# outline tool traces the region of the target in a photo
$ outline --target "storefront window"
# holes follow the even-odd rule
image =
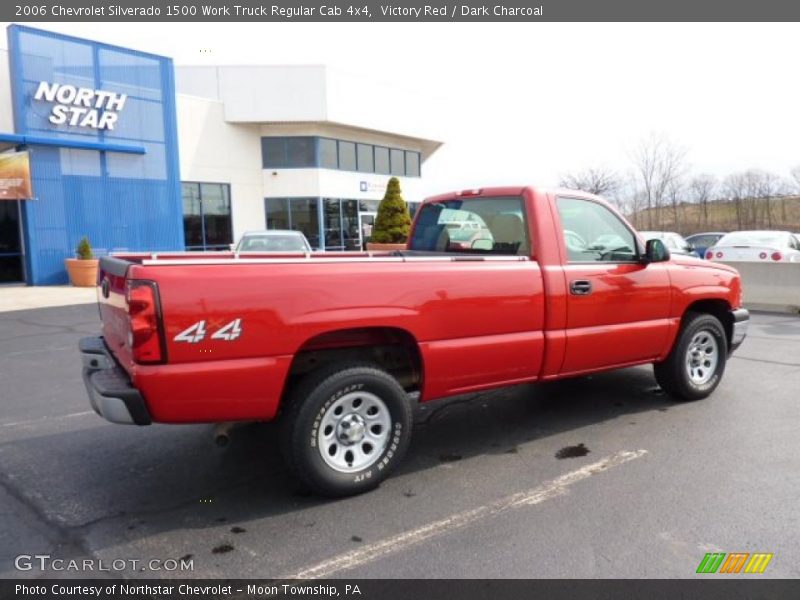
[[[294,137],[292,138],[287,138],[287,167],[312,167],[316,165],[314,138],[310,137]]]
[[[182,183],[183,215],[185,239],[185,244],[188,249],[203,248],[202,215],[199,192],[199,184],[193,183]]]
[[[371,173],[374,172],[373,150],[373,146],[369,144],[357,144],[357,165],[358,171]]]
[[[205,233],[205,244],[208,249],[227,249],[232,241],[231,203],[229,186],[220,184],[210,184],[202,183],[200,187]]]
[[[318,199],[314,198],[293,198],[289,199],[291,223],[291,229],[301,231],[305,236],[313,249],[319,249],[319,230]]]
[[[342,170],[355,171],[356,169],[356,148],[354,142],[338,141],[339,149],[339,163],[338,168]]]
[[[358,201],[354,200],[342,200],[341,210],[342,218],[342,234],[344,242],[345,250],[360,250],[360,242],[358,216]]]
[[[285,165],[286,161],[286,145],[285,138],[262,138],[262,146],[263,166],[267,168],[272,167],[281,167]]]
[[[336,140],[324,138],[319,138],[319,151],[320,167],[325,168],[335,169],[338,167],[337,154],[337,144]]]
[[[228,184],[208,183],[194,183],[184,182],[182,187],[185,245],[188,250],[226,250],[232,242],[232,230],[230,188]]]
[[[323,137],[263,137],[261,141],[262,145],[262,160],[264,168],[324,168],[358,172],[415,177],[420,177],[420,152],[414,151]]]
[[[391,161],[391,174],[394,175],[401,176],[405,175],[405,170],[404,151],[396,149],[391,149],[390,159]]]
[[[413,177],[420,177],[420,156],[418,152],[406,151],[405,154],[405,159],[406,175]]]
[[[359,203],[359,210],[362,212],[376,212],[380,201],[376,200],[361,200]]]
[[[389,149],[385,147],[375,146],[374,150],[375,162],[375,172],[379,174],[390,174],[389,161]]]
[[[344,250],[341,228],[342,221],[341,218],[341,208],[339,199],[325,198],[323,206],[325,249],[332,251],[339,251]]]
[[[21,244],[19,226],[19,201],[4,200],[0,202],[0,283],[23,281]]]
[[[299,168],[316,166],[315,137],[263,137],[262,142],[262,160],[264,168]]]
[[[266,221],[267,229],[276,230],[274,229],[285,230],[291,229],[289,216],[288,203],[286,198],[268,198],[265,200],[266,214]]]
[[[288,229],[303,232],[314,250],[323,248],[328,251],[356,251],[360,249],[363,241],[359,231],[363,224],[360,220],[365,214],[375,215],[380,201],[333,198],[303,198],[265,198],[265,208],[267,229]],[[412,215],[419,203],[409,203],[409,207]],[[319,215],[320,201],[322,202],[322,223]]]

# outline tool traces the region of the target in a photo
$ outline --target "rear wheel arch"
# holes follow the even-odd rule
[[[287,377],[287,384],[284,389],[283,401],[291,400],[291,392],[305,378],[312,373],[335,363],[351,362],[368,363],[391,374],[407,392],[420,390],[422,386],[424,365],[419,343],[413,335],[405,329],[392,327],[367,327],[363,328],[345,328],[329,331],[312,337],[305,341],[293,357]]]

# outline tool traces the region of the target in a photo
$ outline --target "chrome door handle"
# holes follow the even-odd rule
[[[591,294],[592,290],[592,285],[590,281],[586,280],[574,280],[570,282],[570,293],[573,295],[587,295]]]

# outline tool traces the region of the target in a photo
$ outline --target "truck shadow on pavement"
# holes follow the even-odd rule
[[[251,424],[235,430],[227,447],[218,449],[212,442],[212,426],[155,426],[140,428],[105,425],[0,443],[0,465],[5,480],[12,479],[22,487],[20,493],[38,504],[38,511],[73,537],[86,538],[91,551],[147,538],[149,546],[177,531],[187,541],[187,555],[208,552],[215,554],[235,551],[237,540],[245,540],[249,528],[262,528],[277,517],[302,531],[333,520],[341,502],[350,507],[368,506],[386,495],[402,495],[410,501],[426,488],[425,474],[448,462],[460,464],[480,455],[514,455],[524,450],[532,461],[553,462],[564,444],[547,439],[562,433],[620,418],[629,426],[631,414],[666,410],[676,405],[656,387],[650,368],[635,368],[572,380],[521,386],[465,396],[417,406],[413,440],[406,458],[392,478],[370,494],[338,501],[313,496],[291,477],[279,456],[277,428],[274,424]],[[575,448],[562,453],[580,456],[582,439],[574,437]],[[401,521],[411,504],[396,511]],[[193,529],[205,532],[198,538]]]

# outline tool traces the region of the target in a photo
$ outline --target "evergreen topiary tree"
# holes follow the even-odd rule
[[[399,179],[392,177],[388,183],[385,195],[379,205],[370,241],[377,243],[406,243],[410,229],[411,221],[408,207],[402,196]]]
[[[94,257],[88,237],[84,236],[80,241],[76,249],[76,255],[78,259],[83,260],[90,260],[94,258]]]

